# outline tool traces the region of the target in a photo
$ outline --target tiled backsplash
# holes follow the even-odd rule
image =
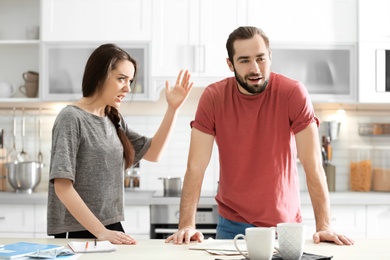
[[[316,109],[316,114],[320,118],[321,122],[335,120],[341,120],[340,134],[338,140],[332,141],[333,153],[333,158],[332,162],[336,165],[336,191],[349,191],[349,146],[358,144],[369,145],[390,146],[390,136],[359,136],[358,131],[358,123],[365,122],[379,122],[388,123],[390,120],[386,111],[369,111],[347,110],[346,114],[341,117],[336,115],[336,110],[328,110]],[[163,190],[163,184],[159,177],[165,177],[169,176],[178,177],[183,177],[185,173],[190,139],[190,128],[189,123],[193,118],[193,114],[181,114],[178,118],[169,144],[160,162],[156,163],[141,161],[141,174],[140,189],[151,190]],[[45,166],[42,173],[42,180],[37,189],[40,191],[47,190],[48,172],[48,168],[50,161],[51,129],[56,116],[42,113],[42,132],[41,149],[44,155],[44,162]],[[38,137],[38,112],[26,110],[26,126],[25,145],[24,149],[28,152],[31,160],[36,160],[39,148]],[[126,115],[125,118],[130,126],[135,130],[148,136],[152,136],[157,129],[162,119],[163,115]],[[219,176],[218,153],[216,146],[214,146],[213,155],[204,178],[203,187],[204,190],[216,190]],[[0,114],[0,128],[3,128],[5,133],[5,148],[9,149],[12,145],[12,113],[7,112]],[[21,110],[17,110],[16,139],[16,149],[19,153],[21,149]],[[300,170],[301,190],[306,190],[305,177],[301,165],[298,164]],[[320,137],[326,134],[326,129],[325,124],[321,124],[319,131]]]

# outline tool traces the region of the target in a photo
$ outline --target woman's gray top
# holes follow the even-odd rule
[[[60,112],[55,121],[52,132],[52,141],[48,195],[47,230],[48,235],[74,231],[86,230],[68,211],[55,194],[53,179],[58,178],[64,178],[72,180],[74,187],[83,200],[96,217],[105,225],[116,223],[124,220],[124,166],[123,147],[117,134],[115,126],[108,117],[100,117],[87,112],[73,105],[69,105]],[[142,159],[149,148],[152,140],[129,129],[122,117],[120,124],[133,145],[135,150],[135,163]]]

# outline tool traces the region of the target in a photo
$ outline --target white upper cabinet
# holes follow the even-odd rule
[[[390,9],[390,1],[384,0],[359,0],[358,12],[359,28],[359,41],[358,45],[359,51],[359,71],[358,75],[359,89],[359,102],[364,103],[390,103],[389,79],[388,74],[389,58],[386,59],[386,56],[379,53],[390,50],[390,17],[388,13]]]
[[[114,0],[110,1],[102,0],[42,0],[42,23],[44,26],[42,29],[42,41],[49,41],[123,41],[150,40],[151,34],[151,0]]]
[[[390,1],[386,0],[359,0],[358,8],[359,12],[358,16],[359,26],[359,41],[378,42],[385,41],[390,42],[390,17],[389,13],[390,9]]]
[[[248,23],[263,29],[272,42],[298,42],[313,43],[318,42],[322,43],[347,42],[356,42],[357,38],[357,13],[356,15],[357,4],[355,0],[298,0],[294,1],[288,0],[274,0],[270,1],[248,0]]]
[[[230,33],[236,28],[245,22],[246,10],[246,1],[232,0],[215,0],[211,1],[205,0],[153,0],[153,30],[152,73],[154,77],[175,77],[180,69],[189,69],[193,77],[196,78],[195,85],[206,85],[212,81],[232,75],[226,63],[227,54],[226,47],[226,41]]]
[[[356,63],[356,44],[332,44],[322,45],[318,44],[314,45],[295,44],[292,43],[288,44],[275,44],[271,46],[272,56],[272,71],[280,73],[302,82],[308,91],[313,102],[354,102],[357,100]]]
[[[39,56],[40,52],[39,47],[40,4],[39,0],[0,0],[0,85],[8,85],[12,91],[6,92],[3,88],[0,94],[0,103],[11,102],[37,101],[39,98],[30,98],[25,96],[18,88],[25,83],[22,74],[27,71],[34,71],[39,72]],[[34,31],[38,33],[30,33]]]

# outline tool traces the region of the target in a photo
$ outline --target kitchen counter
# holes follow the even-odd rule
[[[331,205],[390,205],[390,192],[330,192],[330,199]],[[145,206],[152,204],[172,204],[177,205],[180,201],[180,197],[164,197],[158,192],[151,190],[132,190],[130,189],[125,191],[125,205],[134,206],[132,205]],[[12,192],[0,192],[0,204],[47,204],[47,192],[40,192],[29,194],[23,194]],[[207,193],[203,193],[199,203],[206,205],[212,205],[216,204],[214,197],[214,194]],[[301,205],[311,205],[309,194],[306,192],[301,192]],[[160,196],[152,196],[155,194],[160,194]]]
[[[150,240],[138,240],[137,245],[118,245],[118,251],[111,253],[99,253],[81,254],[78,259],[92,259],[97,260],[110,258],[118,260],[123,259],[158,260],[171,260],[175,259],[198,260],[203,259],[207,260],[222,259],[241,259],[244,257],[238,256],[218,256],[212,255],[202,250],[191,250],[188,248],[196,242],[193,242],[189,245],[174,245],[171,243],[167,244],[162,240]],[[351,246],[339,246],[329,243],[314,244],[311,239],[306,241],[305,252],[315,254],[327,256],[333,256],[333,259],[340,259],[347,260],[351,259],[356,260],[379,259],[383,260],[390,259],[390,255],[388,249],[388,245],[390,245],[390,239],[384,240],[368,240],[364,239],[355,241],[355,245]],[[47,244],[54,244],[66,246],[68,242],[73,241],[72,239],[60,239],[44,238],[28,239],[6,238],[1,240],[1,243],[6,244],[21,242],[29,242]]]
[[[40,192],[29,194],[18,193],[12,192],[0,192],[0,204],[47,204],[47,192]],[[132,206],[141,206],[150,205],[152,196],[156,192],[151,190],[125,190],[125,205]]]

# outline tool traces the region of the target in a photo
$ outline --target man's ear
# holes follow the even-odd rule
[[[269,50],[269,58],[271,62],[272,60],[272,52],[273,51]]]
[[[226,58],[227,64],[229,68],[233,73],[234,71],[234,67],[232,63],[229,58]]]

